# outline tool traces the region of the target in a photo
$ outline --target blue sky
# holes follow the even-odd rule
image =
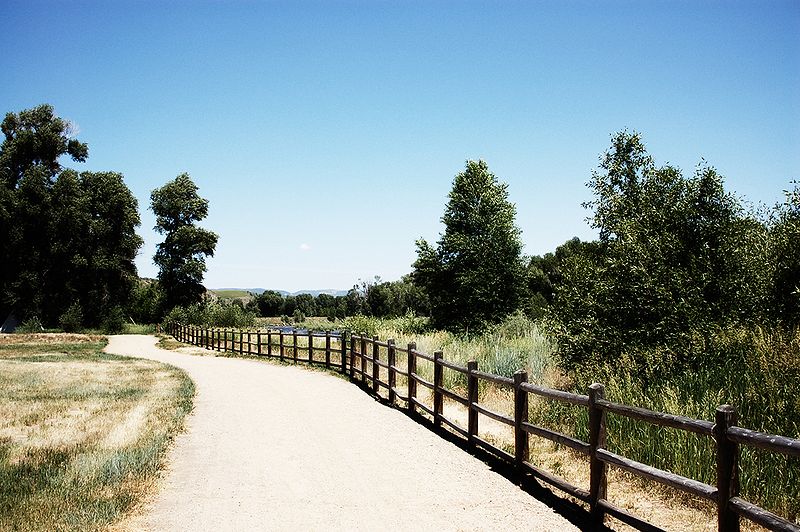
[[[445,2],[333,1],[319,2],[107,2],[4,0],[0,5],[1,112],[22,110],[46,102],[79,127],[78,138],[89,144],[89,160],[72,168],[121,171],[140,204],[145,245],[136,263],[142,276],[156,275],[151,260],[157,241],[148,193],[182,172],[189,172],[212,207],[204,225],[221,235],[215,258],[209,259],[205,285],[292,289],[345,288],[376,275],[393,281],[411,270],[417,237],[435,242],[451,182],[467,160],[482,158],[509,189],[528,254],[544,254],[571,237],[594,238],[581,203],[590,198],[586,184],[615,131],[639,130],[656,162],[677,165],[690,175],[702,157],[726,177],[727,187],[752,202],[777,203],[792,179],[800,179],[800,2],[630,2]]]

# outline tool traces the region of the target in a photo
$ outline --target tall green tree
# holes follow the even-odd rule
[[[85,161],[89,151],[86,145],[71,137],[73,129],[68,122],[56,116],[51,105],[41,105],[32,109],[7,113],[0,127],[4,137],[0,150],[0,259],[0,312],[13,310],[24,316],[37,313],[42,306],[44,272],[51,267],[47,253],[49,247],[48,228],[51,192],[55,179],[61,169],[59,158],[66,154],[79,163]]]
[[[176,306],[186,306],[200,301],[205,290],[202,281],[206,269],[205,258],[213,256],[219,236],[210,231],[196,226],[196,222],[203,220],[208,215],[208,201],[197,194],[198,188],[187,173],[183,173],[151,193],[151,208],[156,216],[155,230],[166,237],[158,246],[153,260],[159,268],[158,278],[165,292],[165,302],[168,310]]]
[[[515,224],[516,208],[508,199],[507,185],[498,181],[484,161],[468,161],[464,172],[456,174],[442,221],[446,228],[435,248],[422,239],[417,241],[418,258],[414,264],[413,281],[423,288],[429,297],[432,325],[457,332],[478,331],[487,324],[498,322],[521,306],[525,287],[525,268],[521,255],[520,231]]]
[[[746,212],[737,198],[724,190],[722,176],[702,162],[692,177],[685,178],[679,169],[668,165],[657,168],[638,134],[623,132],[612,137],[612,144],[589,183],[595,198],[585,205],[594,211],[590,222],[601,234],[598,245],[574,256],[565,263],[562,282],[556,289],[553,309],[558,323],[558,336],[569,361],[578,362],[588,357],[612,358],[629,349],[658,347],[672,353],[676,359],[697,357],[695,340],[716,326],[760,318],[763,314],[765,277],[759,259],[764,256],[765,228],[754,216]]]
[[[773,317],[778,321],[790,327],[800,326],[800,186],[795,181],[793,189],[785,191],[786,200],[775,208],[773,220],[770,231],[770,253],[773,275],[770,289],[772,301]]]
[[[0,150],[0,243],[3,259],[0,263],[0,310],[14,310],[21,318],[37,316],[47,325],[56,325],[69,309],[72,317],[79,316],[85,325],[100,326],[108,314],[126,303],[136,278],[136,270],[133,261],[142,241],[134,231],[139,224],[138,204],[119,174],[111,172],[78,172],[60,167],[59,157],[68,156],[80,163],[88,156],[88,146],[72,137],[72,128],[68,122],[56,116],[51,106],[44,105],[18,113],[8,113],[1,126],[5,138]]]

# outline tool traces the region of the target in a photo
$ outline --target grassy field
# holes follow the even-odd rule
[[[194,388],[190,379],[180,370],[156,362],[102,354],[105,338],[98,336],[70,335],[17,335],[0,335],[0,530],[101,530],[123,517],[153,487],[168,444],[182,426],[184,416],[191,410]]]

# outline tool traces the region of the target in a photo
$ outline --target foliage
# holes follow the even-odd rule
[[[83,313],[81,307],[78,303],[72,303],[59,318],[59,327],[66,332],[75,332],[81,329],[83,321]]]
[[[516,207],[508,201],[507,185],[499,183],[484,161],[467,161],[465,171],[456,175],[442,221],[446,228],[435,249],[423,239],[417,241],[418,258],[414,264],[413,282],[427,293],[430,303],[430,313],[434,326],[456,332],[479,331],[489,324],[498,322],[521,306],[524,292],[524,267],[521,257],[520,231],[515,225]]]
[[[315,297],[309,294],[290,295],[284,296],[275,291],[266,291],[254,298],[254,308],[263,317],[270,317],[282,315],[293,315],[298,310],[305,316],[325,316],[332,322],[346,317],[360,314],[381,317],[399,317],[410,313],[423,314],[427,309],[427,301],[424,294],[420,288],[412,284],[411,279],[407,276],[398,281],[384,282],[378,276],[372,281],[362,281],[351,289],[344,297],[321,293]]]
[[[126,322],[124,313],[121,307],[117,306],[112,308],[111,308],[102,323],[102,328],[105,333],[110,334],[120,334],[125,330]]]
[[[142,242],[134,231],[139,222],[137,203],[120,174],[111,172],[78,172],[62,168],[58,160],[62,156],[70,156],[75,161],[84,162],[88,154],[87,145],[72,138],[71,125],[55,115],[52,106],[44,105],[18,113],[8,113],[1,124],[5,139],[0,149],[0,253],[4,258],[0,263],[0,311],[14,310],[21,317],[39,316],[45,325],[54,325],[70,307],[78,304],[83,325],[98,325],[108,310],[126,302],[137,277],[133,261]]]
[[[21,333],[39,333],[44,330],[43,326],[41,322],[37,316],[33,316],[23,322],[17,327],[16,332]]]
[[[707,353],[708,364],[678,372],[663,371],[663,362],[667,349],[632,349],[623,353],[614,361],[576,368],[570,390],[584,394],[592,382],[605,384],[607,399],[617,402],[699,419],[713,420],[716,407],[721,404],[734,404],[739,414],[739,425],[753,430],[796,437],[800,434],[800,405],[794,392],[800,385],[800,328],[788,333],[782,329],[747,326],[731,326],[714,330],[706,338],[696,337],[697,347]],[[607,421],[608,444],[611,451],[650,465],[714,485],[716,475],[712,440],[679,431],[660,428],[621,416],[610,416]],[[741,492],[746,499],[765,506],[790,519],[800,516],[800,461],[776,454],[746,449],[740,461]],[[588,434],[588,423],[585,412],[548,402],[536,410],[533,421],[585,440]]]
[[[258,311],[260,316],[277,316],[281,314],[284,301],[283,297],[279,292],[267,290],[255,298]]]
[[[670,166],[657,168],[647,154],[638,134],[623,132],[613,137],[611,146],[589,184],[596,197],[585,205],[593,210],[592,225],[600,231],[600,242],[585,246],[562,263],[561,282],[555,286],[552,323],[565,362],[570,365],[592,358],[608,360],[631,348],[664,348],[666,357],[676,362],[672,369],[679,370],[684,362],[698,363],[703,353],[693,351],[692,336],[707,334],[714,326],[762,319],[764,304],[763,296],[768,277],[760,263],[763,254],[766,229],[754,216],[745,212],[738,199],[724,191],[722,179],[714,169],[701,164],[692,178],[684,178],[679,170]]]
[[[774,208],[770,233],[770,258],[774,273],[773,282],[771,286],[771,298],[773,302],[773,314],[776,319],[791,328],[800,325],[800,185],[794,181],[792,190],[785,191],[786,200]]]
[[[255,314],[246,310],[240,305],[229,303],[207,301],[184,307],[173,307],[163,320],[164,330],[174,323],[183,324],[190,324],[207,327],[222,327],[245,328],[253,326],[255,319]]]
[[[139,279],[137,284],[132,293],[126,311],[127,315],[138,324],[153,324],[161,322],[165,313],[165,297],[164,292],[157,280],[150,279]]]
[[[151,193],[151,208],[156,216],[155,230],[165,236],[165,240],[159,244],[153,260],[159,269],[158,279],[165,293],[165,307],[169,309],[180,305],[185,306],[199,302],[205,290],[201,283],[206,270],[205,257],[213,256],[218,239],[217,234],[196,226],[195,223],[205,218],[208,213],[208,201],[197,194],[197,187],[186,172]]]

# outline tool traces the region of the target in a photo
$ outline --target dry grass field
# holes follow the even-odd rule
[[[151,361],[102,354],[106,341],[102,336],[66,335],[16,335],[0,335],[0,530],[100,530],[118,520],[135,506],[153,488],[169,442],[182,426],[184,417],[191,409],[195,389],[190,379],[178,369]]]

